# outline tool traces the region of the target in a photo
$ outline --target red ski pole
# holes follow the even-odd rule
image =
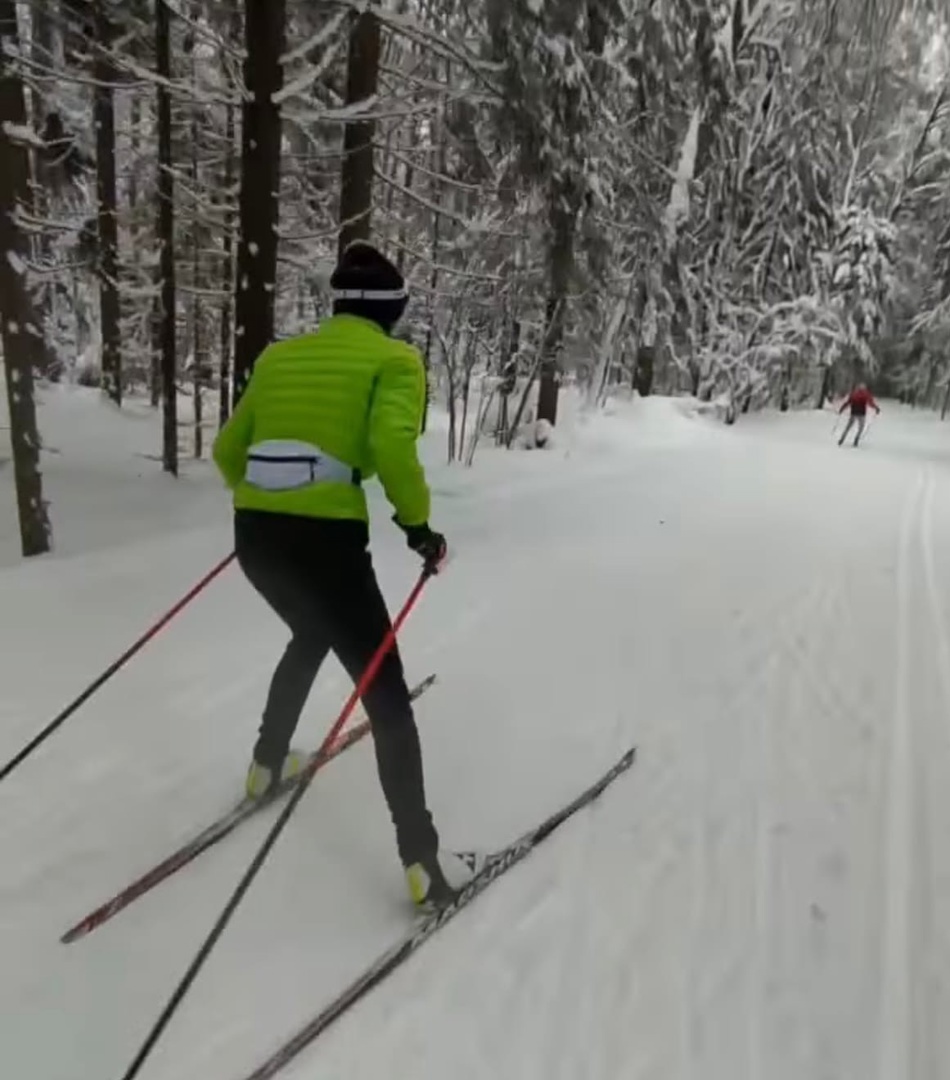
[[[320,748],[301,775],[290,798],[256,854],[211,931],[187,970],[122,1079],[131,1080],[136,1077],[221,936],[308,787],[325,756],[336,740],[360,699],[365,695],[376,676],[383,661],[395,642],[401,626],[415,605],[426,583],[438,569],[427,565],[354,688],[344,707],[328,732]]]
[[[98,690],[150,641],[180,612],[219,575],[228,567],[235,557],[233,551],[209,572],[86,688],[0,770],[0,782],[4,779],[45,741]]]

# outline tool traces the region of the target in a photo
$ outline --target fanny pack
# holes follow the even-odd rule
[[[322,483],[341,483],[361,486],[360,470],[348,465],[312,444],[293,440],[268,440],[251,446],[248,450],[244,481],[248,484],[265,491],[288,491]]]

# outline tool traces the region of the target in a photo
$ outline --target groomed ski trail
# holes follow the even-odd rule
[[[345,987],[298,1032],[248,1075],[247,1080],[270,1080],[312,1045],[330,1026],[412,958],[416,952],[496,882],[530,856],[552,835],[577,813],[591,807],[612,785],[629,771],[635,761],[635,748],[631,748],[596,781],[524,834],[490,855],[451,904],[423,918],[408,928],[405,934],[371,963],[352,983]]]
[[[411,670],[439,670],[439,682],[419,705],[430,800],[448,845],[494,848],[560,802],[626,744],[639,746],[630,781],[571,822],[516,872],[506,876],[280,1075],[287,1080],[374,1080],[395,1074],[421,1080],[578,1080],[943,1080],[950,1053],[950,484],[945,426],[888,402],[869,442],[853,453],[833,446],[828,413],[750,416],[729,430],[668,411],[660,438],[635,410],[626,444],[616,422],[597,426],[595,447],[486,460],[435,503],[459,558],[423,602],[402,643]],[[284,638],[236,578],[211,595],[0,793],[0,1046],[29,1080],[118,1075],[263,835],[260,824],[131,909],[78,951],[58,944],[60,929],[148,851],[160,851],[222,804],[239,784],[265,683]],[[149,1065],[148,1080],[243,1076],[405,930],[405,898],[370,754],[348,754],[320,777]],[[226,521],[219,533],[164,537],[138,548],[33,566],[0,593],[0,604],[29,600],[31,616],[0,649],[0,678],[13,742],[25,708],[46,716],[112,642],[175,591],[185,569],[202,572],[228,539]],[[377,562],[388,597],[401,594],[413,571],[400,539],[380,526]],[[345,694],[345,680],[329,669],[304,719],[309,743]],[[139,608],[112,613],[99,602],[108,583],[125,595],[140,584]],[[96,642],[61,616],[69,602],[97,625]],[[66,659],[38,688],[35,657]]]
[[[273,796],[255,806],[243,800],[199,831],[172,853],[152,864],[150,868],[84,917],[61,936],[61,943],[68,944],[80,940],[103,925],[136,901],[188,866],[227,837],[243,823],[275,806],[293,791],[293,782],[284,784]],[[322,771],[338,757],[371,734],[370,721],[359,707],[354,718],[324,755],[316,771]],[[417,701],[437,680],[434,673],[410,688],[410,700]],[[309,755],[312,763],[319,756],[319,750]]]

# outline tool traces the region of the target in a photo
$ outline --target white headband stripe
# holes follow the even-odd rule
[[[408,292],[405,287],[400,289],[392,290],[357,289],[334,289],[334,296],[338,299],[357,300],[361,299],[370,300],[400,300],[408,297]]]

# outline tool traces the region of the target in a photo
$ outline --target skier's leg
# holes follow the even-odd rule
[[[362,700],[372,726],[379,778],[395,829],[398,852],[405,869],[410,899],[424,911],[450,903],[476,871],[479,860],[472,856],[463,857],[439,850],[439,838],[426,802],[421,747],[398,647],[392,647]],[[367,552],[363,551],[361,562],[352,569],[349,603],[341,604],[332,646],[354,680],[358,680],[392,625]]]
[[[850,415],[837,445],[842,446],[848,436],[854,423],[854,417]]]
[[[854,441],[854,447],[857,448],[860,440],[864,432],[866,423],[866,416],[860,416],[857,420],[857,432]]]
[[[272,677],[253,754],[255,761],[272,769],[279,769],[290,748],[290,744],[318,671],[329,651],[329,645],[324,636],[310,634],[295,629]]]
[[[279,775],[288,753],[293,735],[316,676],[329,651],[329,639],[310,591],[307,570],[300,565],[293,523],[274,516],[262,522],[258,516],[238,513],[236,520],[236,549],[239,563],[248,580],[291,631],[292,636],[273,674],[253,755],[255,762]]]
[[[379,778],[396,831],[397,846],[404,865],[435,859],[438,849],[438,836],[426,803],[420,741],[398,647],[394,645],[384,658],[376,676],[363,698],[363,704],[372,726]],[[332,648],[354,681],[358,681],[392,624],[376,579],[368,550],[354,548],[347,559],[345,574],[341,565],[334,579],[334,588],[325,597],[333,609],[330,615]]]

